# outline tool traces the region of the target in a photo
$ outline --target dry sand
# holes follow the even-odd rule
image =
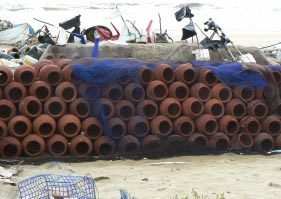
[[[137,160],[97,161],[93,162],[75,163],[50,162],[35,166],[31,165],[22,165],[24,171],[11,179],[17,182],[39,174],[86,175],[88,172],[93,178],[102,177],[108,177],[109,179],[100,180],[96,182],[98,193],[100,199],[120,199],[119,189],[123,188],[138,199],[175,199],[177,195],[179,199],[187,196],[191,197],[192,189],[201,194],[206,195],[208,199],[216,198],[217,195],[224,194],[226,199],[276,199],[280,198],[281,192],[281,155],[272,155],[268,156],[260,155],[240,155],[228,153],[221,155],[185,156],[154,160]],[[9,185],[0,185],[0,199],[11,199],[16,197],[17,193],[17,187],[13,187]]]

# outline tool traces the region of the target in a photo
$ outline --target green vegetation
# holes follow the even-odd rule
[[[176,196],[173,198],[171,199],[211,199],[207,197],[209,196],[203,195],[199,195],[196,191],[192,189],[192,196],[191,198],[187,196],[180,198],[177,196]],[[226,199],[224,196],[223,192],[222,194],[216,195],[216,198],[214,199]]]

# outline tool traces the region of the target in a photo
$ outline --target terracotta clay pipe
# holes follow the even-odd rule
[[[254,143],[253,148],[255,151],[262,152],[269,152],[273,150],[275,146],[274,145],[274,140],[272,136],[266,133],[262,132],[261,133],[255,136],[254,139]]]
[[[29,118],[25,117],[27,116],[20,115],[16,115],[11,119],[9,120],[8,125],[8,129],[11,136],[18,138],[23,138],[25,137],[32,132],[32,123]]]
[[[87,136],[83,135],[78,135],[74,137],[73,137],[70,142],[69,146],[69,150],[71,154],[71,155],[76,156],[87,156],[91,154],[93,149],[93,146],[91,140]]]
[[[140,116],[133,116],[128,120],[127,127],[128,133],[134,135],[136,137],[141,138],[146,136],[149,132],[150,128],[149,123],[147,119],[144,118],[146,117]]]
[[[34,118],[39,116],[42,112],[42,104],[40,100],[37,97],[33,96],[26,96],[21,102],[20,100],[19,106],[18,104],[20,114],[21,114],[29,118]]]
[[[230,87],[223,83],[218,83],[212,87],[211,90],[211,94],[212,98],[220,100],[222,103],[226,103],[232,99],[232,91]]]
[[[13,79],[13,74],[9,67],[8,67],[4,65],[0,65],[0,75],[1,73],[0,80],[0,87],[2,88],[9,84]]]
[[[241,131],[245,132],[251,135],[252,136],[254,136],[260,133],[261,129],[261,124],[260,122],[256,117],[252,116],[247,116],[243,117],[240,121],[240,123]]]
[[[96,154],[101,157],[109,157],[114,155],[116,151],[116,145],[114,141],[114,140],[107,136],[102,136],[98,138],[94,141],[94,142],[93,146],[95,154]]]
[[[52,94],[51,87],[47,82],[38,80],[40,81],[36,81],[28,88],[29,95],[36,97],[42,102],[44,102],[51,97]]]
[[[160,105],[160,112],[161,114],[166,116],[172,119],[174,119],[180,116],[182,111],[181,109],[181,105],[179,101],[177,99],[173,98],[167,98],[163,100]]]
[[[35,82],[37,78],[37,73],[35,68],[27,65],[21,65],[16,68],[14,72],[14,79],[15,81],[20,83],[24,85],[25,86],[29,86]]]
[[[207,135],[212,135],[216,134],[218,129],[218,125],[217,121],[214,116],[207,114],[203,114],[195,120],[195,126],[198,131]]]
[[[29,156],[33,157],[43,155],[45,151],[46,147],[46,145],[44,139],[40,136],[36,134],[30,134],[26,136],[22,141],[23,150],[26,155]]]
[[[55,134],[48,138],[46,146],[49,153],[54,156],[61,156],[65,155],[68,149],[68,142],[67,138],[62,135],[58,134]]]
[[[196,70],[191,64],[187,63],[188,64],[182,64],[177,67],[176,66],[175,73],[175,77],[177,81],[181,81],[188,85],[190,85],[194,83],[197,79],[198,75]]]
[[[74,115],[70,114],[66,114],[59,118],[59,119],[57,123],[57,128],[58,132],[68,138],[71,138],[78,135],[80,133],[81,127],[81,123],[79,118]]]
[[[146,90],[147,98],[152,100],[156,102],[160,101],[164,99],[168,96],[168,88],[166,84],[163,81],[155,80],[151,82],[150,82],[147,87]]]
[[[137,114],[138,115],[142,116],[149,120],[150,120],[156,117],[158,113],[158,108],[157,104],[153,101],[149,99],[144,99],[144,101],[139,103],[138,104],[136,108]]]
[[[140,142],[139,141],[135,136],[131,135],[126,135],[119,140],[118,148],[120,153],[123,154],[130,154],[135,153],[139,150],[140,146]]]
[[[166,64],[159,64],[161,65],[157,66],[155,70],[153,71],[154,79],[157,80],[163,81],[165,84],[169,84],[173,82],[175,78],[175,72],[174,70],[170,65]]]
[[[0,140],[0,157],[5,158],[12,158],[19,157],[21,155],[22,151],[22,145],[20,141],[16,138],[15,137],[7,136]]]
[[[182,102],[182,111],[183,115],[185,115],[193,119],[198,117],[203,114],[204,110],[204,106],[203,102],[201,102],[198,98],[190,97],[188,98]]]

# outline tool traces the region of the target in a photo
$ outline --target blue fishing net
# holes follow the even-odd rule
[[[217,62],[211,62],[196,61],[192,62],[193,66],[199,69],[206,68],[212,70],[220,81],[226,84],[231,87],[233,87],[241,85],[250,85],[255,88],[264,87],[268,87],[268,82],[263,73],[259,71],[253,69],[252,71],[249,67],[249,69],[244,69],[242,64],[238,62],[221,63]],[[277,67],[271,66],[269,67],[273,70],[281,70]]]
[[[145,62],[133,59],[89,59],[82,62],[73,64],[73,72],[75,76],[87,82],[97,84],[103,85],[117,82],[121,78],[130,77],[133,81],[137,82],[138,78],[137,76],[139,67],[145,66],[153,70],[161,63],[165,63],[170,65],[175,68],[178,64],[171,62],[167,61],[163,62]]]

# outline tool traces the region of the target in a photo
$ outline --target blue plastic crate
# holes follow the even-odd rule
[[[86,176],[67,176],[61,175],[44,174],[38,175],[21,181],[18,185],[21,199],[46,199],[61,198],[68,199],[66,198],[77,199],[96,199],[94,179],[90,177]]]

